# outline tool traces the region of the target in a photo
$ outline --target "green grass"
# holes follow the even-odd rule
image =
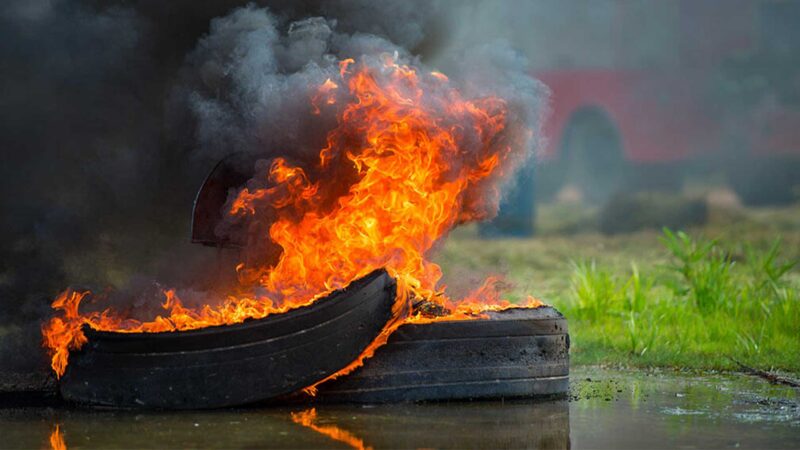
[[[634,264],[629,274],[615,274],[592,263],[575,264],[570,294],[560,301],[562,311],[572,320],[576,359],[581,362],[610,362],[650,366],[672,366],[723,369],[732,367],[734,358],[754,366],[800,371],[800,300],[797,289],[784,279],[784,275],[796,265],[796,261],[780,261],[780,241],[776,240],[767,250],[749,250],[747,259],[735,262],[717,240],[691,239],[686,233],[665,231],[664,244],[674,260],[665,270],[642,275]]]
[[[573,361],[578,364],[608,364],[643,367],[674,367],[700,369],[736,369],[735,359],[750,366],[800,373],[800,280],[797,263],[800,253],[800,229],[797,225],[798,208],[782,211],[754,211],[745,213],[736,221],[729,221],[730,216],[718,217],[707,226],[686,232],[653,230],[613,237],[603,236],[590,231],[571,235],[552,234],[524,240],[481,241],[464,232],[447,242],[438,258],[451,286],[491,271],[505,273],[514,286],[509,295],[513,301],[531,293],[560,309],[569,318]]]

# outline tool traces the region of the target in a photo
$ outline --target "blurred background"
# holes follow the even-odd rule
[[[530,60],[532,74],[551,88],[550,114],[543,131],[545,142],[532,163],[507,188],[499,216],[492,222],[456,229],[438,256],[448,286],[458,286],[490,269],[506,275],[512,300],[531,294],[553,304],[570,319],[572,365],[588,364],[734,370],[749,366],[800,373],[800,337],[796,332],[800,317],[800,109],[800,2],[789,0],[596,0],[475,2],[457,9],[446,19],[454,31],[430,54],[433,61],[470,41],[505,38]]]
[[[786,205],[799,199],[800,172],[800,2],[789,0],[684,0],[664,1],[650,0],[476,2],[456,8],[448,23],[455,29],[432,55],[447,54],[454,48],[493,39],[507,39],[530,59],[533,74],[552,89],[550,116],[545,128],[546,145],[537,156],[539,164],[522,174],[501,215],[492,226],[481,228],[485,234],[524,235],[532,233],[537,223],[526,220],[536,214],[536,205],[573,204],[576,210],[600,207],[597,226],[610,233],[650,226],[701,223],[707,214],[706,201],[745,206]],[[640,211],[649,207],[669,207],[667,211]],[[642,193],[659,193],[659,201]]]

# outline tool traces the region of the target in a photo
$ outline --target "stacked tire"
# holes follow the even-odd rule
[[[402,325],[390,338],[363,366],[347,376],[333,380],[320,386],[319,395],[322,400],[335,402],[378,403],[529,397],[555,397],[567,395],[568,387],[569,357],[569,339],[566,320],[559,312],[549,306],[533,309],[521,308],[489,313],[489,318],[484,320],[450,321]]]

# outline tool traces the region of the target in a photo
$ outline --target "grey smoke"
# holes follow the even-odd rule
[[[279,22],[266,10],[251,5],[234,11],[226,16],[212,20],[209,34],[201,39],[197,47],[190,55],[184,71],[187,80],[179,89],[187,110],[191,111],[196,121],[198,152],[211,158],[220,159],[234,150],[266,155],[289,155],[302,161],[315,157],[324,144],[326,134],[335,124],[333,114],[311,115],[309,100],[326,79],[337,79],[339,61],[364,55],[395,54],[403,61],[425,68],[418,57],[387,39],[369,34],[339,32],[337,21],[314,17],[291,23],[282,31]],[[504,41],[497,41],[457,52],[442,64],[454,70],[452,76],[467,98],[498,96],[508,101],[521,122],[534,131],[531,149],[536,147],[541,134],[539,130],[548,97],[546,87],[530,76],[527,59]],[[528,151],[515,152],[521,159],[530,155]]]
[[[189,56],[185,72],[189,81],[179,89],[185,94],[179,101],[185,101],[187,110],[191,111],[196,121],[198,152],[210,158],[219,159],[234,151],[261,153],[293,153],[320,148],[319,133],[307,129],[310,107],[308,101],[311,90],[333,75],[332,61],[323,61],[332,32],[328,23],[319,17],[291,24],[285,36],[278,31],[276,20],[265,10],[250,6],[234,11],[230,15],[212,20],[209,34],[200,40],[198,46]]]
[[[328,133],[336,126],[336,114],[347,101],[337,101],[335,107],[323,108],[319,114],[312,113],[311,99],[327,79],[339,80],[339,62],[349,57],[373,67],[380,67],[379,54],[393,55],[402,63],[419,67],[424,75],[430,70],[418,57],[384,37],[357,32],[353,33],[339,31],[337,20],[314,17],[283,24],[266,9],[251,5],[233,11],[228,15],[212,20],[209,33],[201,39],[188,58],[176,101],[186,105],[175,109],[190,112],[195,121],[197,153],[217,160],[234,151],[249,153],[265,159],[258,164],[258,175],[248,182],[249,187],[266,187],[268,159],[275,156],[287,157],[292,164],[299,164],[321,185],[320,192],[346,192],[349,182],[346,171],[315,173],[319,150],[325,146]],[[454,69],[454,82],[469,100],[498,95],[507,102],[512,117],[508,122],[525,126],[511,126],[502,134],[516,150],[511,154],[512,167],[519,166],[530,157],[540,138],[539,128],[546,104],[547,89],[529,75],[526,59],[504,42],[499,41],[454,53],[452,62],[444,62]],[[247,242],[245,260],[263,265],[274,260],[274,249],[260,237],[267,235],[271,217],[270,208],[265,206],[253,223],[240,224],[235,216],[218,227],[219,236],[237,242]],[[422,76],[420,80],[430,94],[430,107],[436,109],[437,83]],[[487,197],[486,183],[467,192],[468,204],[476,205],[483,202],[469,200]],[[482,149],[465,132],[461,148],[465,155]],[[530,129],[535,139],[529,139],[524,134]],[[530,148],[520,148],[520,143],[527,143]]]

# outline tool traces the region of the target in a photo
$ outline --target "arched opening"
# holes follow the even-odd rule
[[[539,172],[542,185],[541,190],[546,197],[563,196],[565,192],[571,192],[586,204],[601,204],[625,186],[628,174],[628,164],[625,158],[620,134],[612,119],[602,108],[593,106],[581,108],[571,115],[562,137],[558,157],[555,162],[542,167]]]

